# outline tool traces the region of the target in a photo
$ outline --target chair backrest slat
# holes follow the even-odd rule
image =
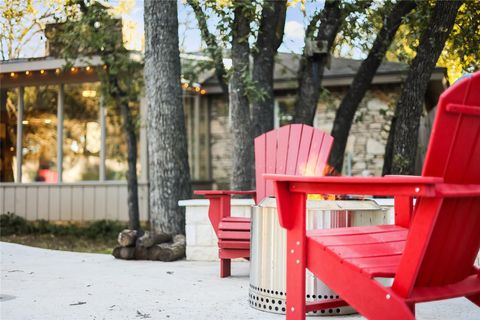
[[[276,173],[280,173],[285,174],[286,170],[286,166],[289,149],[289,144],[290,126],[284,126],[279,128],[277,132],[277,145],[276,168]]]
[[[262,178],[264,173],[271,173],[301,175],[322,175],[330,150],[333,140],[331,136],[319,130],[306,125],[296,124],[291,124],[271,131],[260,136],[255,139],[256,189],[257,194],[256,199],[257,204],[266,197],[274,195],[273,184],[271,181],[266,181]]]
[[[262,176],[265,171],[266,173],[266,135],[264,134],[255,139],[254,149],[255,155],[256,191],[257,196],[256,197],[256,202],[258,203],[257,199],[259,194],[262,195],[266,194],[266,190],[265,181]]]
[[[321,151],[321,147],[323,142],[324,134],[322,131],[316,130],[313,134],[313,135],[306,167],[304,172],[303,175],[308,176],[315,176],[315,171],[318,158],[319,155]]]
[[[305,126],[302,131],[302,134],[300,142],[298,158],[297,159],[295,175],[303,176],[306,170],[307,163],[308,159],[313,135],[313,131],[314,131],[312,127]]]
[[[404,254],[395,279],[394,288],[401,288],[403,295],[408,295],[414,287],[442,286],[456,282],[471,274],[473,265],[480,247],[480,197],[460,198],[428,199],[418,199]],[[443,93],[439,101],[437,113],[422,175],[443,177],[446,183],[463,184],[480,184],[480,72],[456,84]],[[455,104],[456,108],[446,107]]]
[[[266,144],[267,142],[266,149],[267,150],[266,157],[266,165],[265,172],[275,172],[276,168],[277,143],[277,130],[272,130],[266,134]],[[269,195],[274,193],[273,184],[267,181],[265,184],[265,195]],[[258,193],[257,198],[258,200]]]
[[[323,143],[318,156],[316,168],[314,176],[320,176],[325,175],[325,165],[327,165],[327,161],[329,156],[331,147],[333,143],[333,137],[327,134],[325,134],[323,138]]]
[[[295,124],[290,126],[290,133],[288,145],[289,145],[289,151],[287,157],[287,163],[286,174],[290,175],[294,175],[296,173],[298,157],[300,146],[300,140],[302,135],[303,125]]]

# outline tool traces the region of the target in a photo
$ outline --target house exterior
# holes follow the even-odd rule
[[[343,175],[381,175],[383,164],[383,158],[386,143],[395,106],[408,71],[408,66],[400,63],[384,62],[379,68],[373,80],[371,87],[362,101],[357,112],[350,133],[345,155]],[[206,99],[209,109],[211,178],[214,188],[227,188],[229,184],[229,176],[232,152],[228,127],[228,104],[223,99],[215,78],[211,77],[201,84],[207,91]],[[314,122],[314,126],[320,128],[326,132],[331,132],[336,110],[340,103],[361,64],[360,60],[337,58],[332,58],[329,68],[325,70],[322,84],[326,90],[320,97]],[[275,106],[274,121],[276,127],[287,124],[292,120],[297,85],[297,74],[299,59],[297,55],[279,53],[277,58],[274,75]],[[417,171],[420,173],[437,102],[440,95],[446,87],[445,68],[436,68],[432,74],[425,98],[425,113],[421,120],[421,126],[419,136],[419,149],[417,161]]]
[[[126,168],[126,147],[121,126],[121,118],[113,107],[106,105],[99,89],[100,83],[95,70],[103,67],[98,57],[77,60],[70,69],[64,70],[65,61],[52,56],[41,58],[0,61],[0,105],[1,109],[0,136],[1,159],[0,184],[0,213],[12,212],[28,219],[67,220],[128,219],[126,200],[127,188],[125,178]],[[195,188],[228,188],[232,153],[228,117],[228,106],[214,77],[210,76],[193,87],[184,82],[184,105],[191,176]],[[394,106],[407,72],[407,66],[395,63],[384,63],[377,72],[371,88],[362,102],[349,137],[344,173],[354,175],[380,175],[383,162],[383,155]],[[321,94],[314,125],[330,133],[336,109],[362,61],[332,58],[330,67],[325,71],[323,83],[328,92]],[[280,53],[278,57],[275,72],[275,125],[280,126],[291,122],[297,84],[298,56]],[[139,120],[138,133],[139,144],[138,157],[140,212],[142,221],[148,219],[148,165],[145,120],[147,115],[145,98],[140,97],[132,107]],[[444,87],[444,69],[437,68],[432,75],[425,101],[426,110],[431,111]],[[427,113],[423,121],[423,129],[420,135],[421,148],[427,143],[431,113]],[[419,167],[423,161],[419,156]]]

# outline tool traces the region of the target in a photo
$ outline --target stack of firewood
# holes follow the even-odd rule
[[[166,234],[153,234],[147,231],[146,231],[141,234],[136,230],[126,229],[119,233],[118,240],[119,246],[115,247],[112,254],[116,259],[139,260],[147,260],[172,261],[180,259],[185,256],[185,249],[186,243],[184,235],[176,235],[173,237]]]

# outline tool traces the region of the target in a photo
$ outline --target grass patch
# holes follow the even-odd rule
[[[50,249],[82,252],[103,253],[111,253],[116,244],[116,240],[119,232],[127,227],[125,223],[121,223],[116,221],[102,220],[93,222],[75,223],[56,223],[43,220],[35,221],[28,221],[11,213],[0,215],[0,241],[9,242]]]

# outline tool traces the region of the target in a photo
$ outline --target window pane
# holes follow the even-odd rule
[[[80,84],[69,84],[64,86],[64,127],[63,166],[63,182],[74,182],[99,179],[100,147],[101,143],[100,134],[99,110],[100,96],[99,83],[84,83]]]
[[[208,106],[205,100],[200,98],[198,109],[195,108],[195,100],[197,96],[184,93],[183,99],[185,123],[187,138],[188,155],[190,172],[191,177],[193,181],[204,181],[209,180],[209,133]]]
[[[57,161],[56,152],[57,130],[57,86],[39,86],[37,87],[25,87],[24,101],[25,103],[23,126],[23,145],[22,182],[31,182],[35,181],[53,183],[57,182]]]
[[[113,104],[107,106],[106,115],[106,159],[105,163],[106,167],[106,176],[107,180],[126,180],[128,165],[127,158],[128,152],[128,148],[126,140],[126,135],[123,128],[123,120],[121,116],[119,108]],[[129,104],[136,130],[137,146],[137,176],[139,177],[140,168],[139,147],[139,102]]]
[[[16,178],[16,141],[17,111],[17,89],[1,89],[0,92],[0,182],[14,182]]]
[[[295,99],[292,97],[284,97],[286,98],[279,99],[278,104],[278,115],[279,127],[290,124],[293,122],[293,118],[295,106]]]

